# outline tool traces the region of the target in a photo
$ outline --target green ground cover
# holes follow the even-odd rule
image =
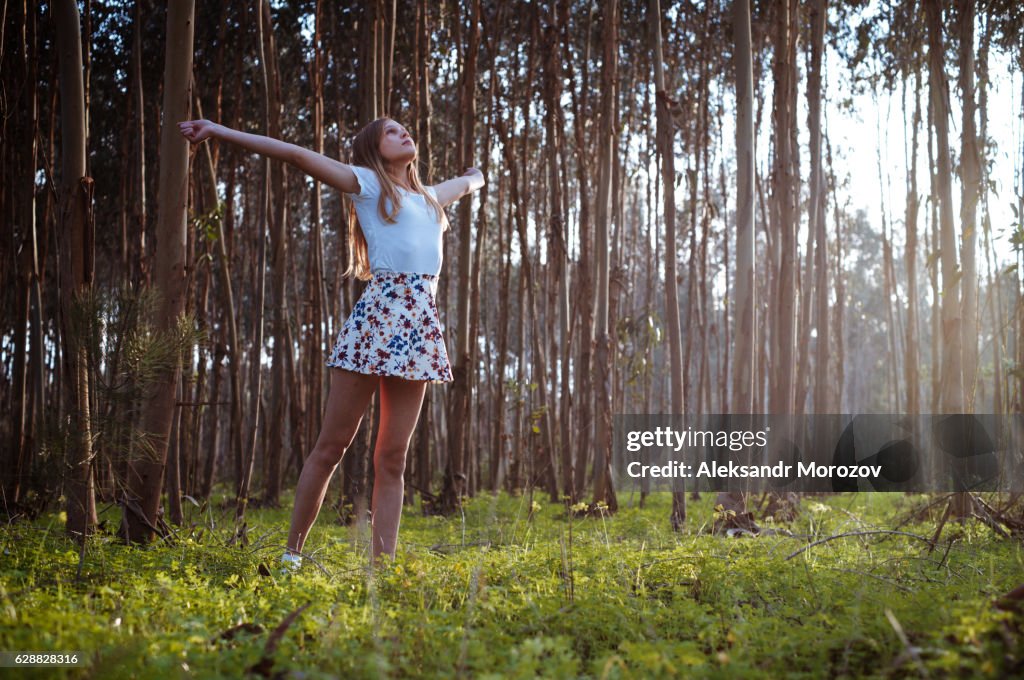
[[[129,549],[107,534],[91,538],[82,563],[76,545],[65,538],[60,513],[9,525],[0,534],[0,650],[84,651],[85,667],[0,670],[26,677],[240,677],[252,672],[287,677],[647,678],[651,677],[764,678],[873,677],[1007,677],[1024,675],[1021,616],[992,608],[992,599],[1024,582],[1024,551],[1019,540],[1000,539],[979,522],[945,526],[937,549],[911,536],[874,534],[829,540],[786,559],[815,540],[839,533],[890,529],[925,499],[894,494],[853,494],[803,500],[803,513],[793,523],[766,526],[790,533],[731,539],[706,533],[714,511],[710,494],[689,505],[688,533],[674,534],[669,527],[670,496],[654,495],[641,510],[635,497],[622,493],[616,516],[572,518],[563,505],[547,504],[542,497],[483,496],[467,502],[463,517],[422,517],[410,506],[403,517],[397,561],[372,573],[367,570],[367,530],[337,525],[325,507],[306,547],[323,571],[308,559],[298,575],[280,577],[277,562],[288,525],[290,497],[281,510],[251,510],[249,546],[225,545],[232,529],[230,509],[191,508],[190,524],[175,542]],[[935,517],[899,529],[928,538],[935,532]],[[118,508],[106,511],[107,526],[117,528]]]

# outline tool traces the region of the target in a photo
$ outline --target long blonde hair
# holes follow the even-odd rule
[[[378,202],[378,213],[385,223],[394,224],[401,205],[401,198],[397,186],[386,170],[379,148],[387,122],[392,121],[390,117],[381,117],[366,125],[356,136],[353,143],[353,164],[375,171],[381,190]],[[371,274],[367,243],[353,206],[350,202],[348,226],[348,267],[343,276],[354,276],[361,280],[370,280]],[[420,193],[434,210],[443,230],[450,228],[447,217],[440,203],[426,190],[419,177],[416,163],[419,153],[406,167],[408,183],[414,192]]]

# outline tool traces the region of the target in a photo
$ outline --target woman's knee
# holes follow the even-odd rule
[[[310,457],[323,466],[332,468],[337,466],[342,460],[346,451],[352,442],[353,436],[346,437],[320,437],[317,442],[312,451]]]
[[[375,452],[374,459],[374,467],[375,475],[393,479],[400,478],[404,475],[406,463],[406,458],[407,446],[400,447],[385,447]]]

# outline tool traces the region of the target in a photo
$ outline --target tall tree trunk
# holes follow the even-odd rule
[[[216,231],[216,248],[222,305],[227,346],[226,353],[230,358],[228,373],[231,386],[229,444],[231,459],[240,465],[243,456],[242,375],[244,363],[241,352],[232,277],[231,257],[228,251],[228,234],[225,228],[225,221],[230,223],[234,198],[234,171],[228,173],[225,208],[225,214],[212,220]],[[212,206],[220,206],[217,190],[217,176],[210,144],[202,144],[202,150],[209,181],[204,192],[204,204]],[[215,465],[215,461],[208,463],[205,484],[212,485]],[[219,346],[215,361],[218,368],[225,349]],[[203,117],[199,98],[195,98],[197,116]],[[209,494],[211,487],[207,487],[204,496]]]
[[[188,168],[188,145],[178,132],[175,122],[188,119],[193,50],[194,0],[171,3],[168,9],[163,108],[164,123],[161,127],[161,141],[156,263],[154,284],[161,297],[153,324],[161,333],[173,334],[185,309],[186,232],[185,227]],[[154,538],[172,417],[175,411],[175,395],[181,366],[175,361],[175,365],[162,372],[143,411],[143,428],[152,438],[152,455],[130,461],[125,519],[125,537],[132,542],[149,542]]]
[[[611,464],[612,360],[609,332],[609,258],[610,251],[609,232],[612,173],[618,147],[613,126],[616,106],[618,31],[618,0],[611,0],[604,4],[603,33],[604,54],[602,68],[602,97],[600,122],[598,184],[595,213],[597,268],[596,346],[597,408],[598,412],[596,436],[594,502],[606,503],[610,512],[617,510],[617,502],[612,482]]]
[[[942,352],[941,413],[961,413],[964,406],[964,381],[962,367],[963,359],[961,325],[962,306],[960,292],[960,283],[963,272],[958,268],[951,185],[952,178],[948,132],[949,110],[947,84],[944,71],[944,47],[942,33],[942,9],[938,0],[924,0],[929,42],[930,91],[936,134],[938,167],[937,173],[940,220],[940,248],[942,271]],[[963,493],[956,493],[951,501],[954,517],[961,519],[967,516],[968,509],[967,495]],[[974,276],[973,261],[971,275]]]
[[[956,235],[954,230],[951,182],[951,167],[948,134],[948,95],[944,70],[944,46],[942,34],[942,7],[938,0],[924,0],[929,40],[930,95],[937,145],[937,172],[940,221],[940,245],[942,280],[942,350],[941,413],[958,413],[963,411],[962,344],[960,328],[960,272],[957,265]]]
[[[959,77],[962,101],[961,148],[960,160],[961,174],[961,256],[963,289],[961,334],[962,342],[964,405],[967,412],[974,413],[978,376],[978,279],[976,261],[977,230],[976,225],[976,210],[980,192],[981,172],[975,118],[976,111],[974,85],[974,29],[976,0],[958,0],[957,5],[960,31],[959,50]]]
[[[417,124],[420,160],[422,177],[432,178],[433,168],[431,150],[431,123],[432,109],[430,93],[431,74],[430,76],[431,40],[432,33],[429,18],[429,3],[425,0],[418,0],[417,9],[418,58],[419,70],[414,79],[419,93],[419,105],[417,113]]]
[[[570,394],[571,385],[569,368],[571,359],[569,291],[569,265],[568,234],[569,222],[566,203],[566,192],[562,191],[563,175],[559,152],[564,150],[565,119],[561,102],[563,77],[558,44],[562,31],[561,18],[555,7],[551,7],[545,35],[545,51],[550,56],[545,68],[545,130],[548,141],[545,158],[548,175],[550,203],[549,243],[550,279],[553,283],[558,324],[558,373],[560,381],[558,450],[561,461],[562,493],[569,498],[569,505],[575,504],[578,500],[575,482],[575,459],[572,453]]]
[[[507,431],[506,378],[508,356],[510,305],[499,305],[497,324],[498,344],[496,395],[495,402],[498,412],[495,421],[494,446],[495,454],[492,469],[492,490],[498,491],[509,474],[510,459],[509,448],[505,443],[513,437]],[[499,183],[498,192],[498,205],[496,213],[499,217],[497,232],[497,251],[504,254],[500,277],[500,299],[509,300],[511,273],[511,203],[508,204],[508,214],[501,208],[504,201],[503,183]]]
[[[650,0],[648,6],[648,17],[653,46],[656,107],[656,138],[661,164],[666,247],[665,262],[666,317],[668,328],[668,349],[670,364],[671,395],[670,412],[674,414],[686,413],[683,392],[683,366],[678,294],[676,217],[675,212],[675,170],[673,144],[674,129],[669,106],[669,99],[665,88],[662,43],[660,0]],[[676,491],[673,495],[673,507],[670,518],[674,530],[681,531],[686,518],[685,494]]]
[[[60,251],[62,366],[65,382],[66,408],[70,421],[68,425],[70,474],[67,482],[66,531],[74,540],[83,541],[97,521],[93,487],[90,397],[90,377],[87,346],[88,326],[92,313],[90,298],[93,280],[94,254],[94,227],[91,216],[93,180],[86,175],[86,110],[83,77],[82,46],[77,4],[70,0],[62,0],[53,6],[59,47],[62,157],[60,221]]]
[[[593,438],[593,405],[592,370],[594,343],[594,284],[591,273],[593,256],[592,229],[589,197],[591,193],[588,169],[590,161],[589,149],[586,139],[586,121],[587,101],[590,86],[588,66],[592,5],[589,9],[585,33],[586,46],[580,69],[580,80],[576,81],[574,63],[568,29],[569,1],[563,0],[559,7],[563,30],[562,59],[566,65],[571,84],[569,91],[574,119],[573,129],[575,143],[579,154],[576,165],[579,201],[578,208],[578,231],[579,253],[574,280],[576,285],[577,315],[576,319],[579,330],[579,354],[577,359],[576,382],[577,415],[574,488],[578,495],[584,489]]]
[[[931,372],[929,409],[931,413],[940,413],[942,362],[940,346],[942,339],[941,325],[942,321],[941,310],[942,298],[939,285],[939,272],[940,262],[935,258],[929,257],[928,274],[932,300],[930,340]],[[935,144],[935,114],[930,98],[927,110],[929,188],[931,197],[937,196],[939,191]],[[926,253],[937,253],[939,246],[939,201],[933,200],[930,204],[929,224],[930,228],[926,233]]]
[[[993,392],[994,396],[992,412],[998,414],[1004,413],[1006,402],[1005,390],[1006,378],[1003,367],[1003,355],[1006,345],[1005,324],[1002,320],[1003,310],[1002,294],[1003,278],[995,260],[989,204],[987,159],[983,155],[980,166],[982,171],[981,192],[981,200],[983,204],[983,213],[982,222],[989,273],[989,284],[992,291],[990,307],[990,316],[993,332],[993,380]],[[990,22],[986,22],[978,57],[978,95],[980,130],[980,138],[984,150],[988,137],[988,57],[992,31]]]
[[[383,0],[370,0],[363,5],[364,17],[369,29],[368,34],[364,30],[360,44],[360,61],[362,73],[360,79],[361,119],[363,126],[383,114],[381,102],[381,83],[383,72],[380,56],[382,51],[383,35]]]
[[[833,318],[834,334],[836,346],[835,375],[833,379],[837,387],[835,395],[828,412],[843,413],[843,387],[845,383],[845,342],[844,327],[846,300],[846,279],[842,265],[845,260],[843,246],[844,245],[840,206],[837,200],[833,200],[833,220],[835,227],[835,255],[833,259],[833,267],[837,301]],[[827,134],[824,136],[827,164],[829,169],[829,185],[833,187],[837,186],[834,169],[830,140]]]
[[[260,438],[260,426],[262,411],[262,356],[264,341],[266,272],[266,246],[271,198],[272,167],[269,157],[264,157],[261,170],[262,177],[257,209],[257,249],[254,276],[256,280],[255,335],[251,359],[250,406],[252,435],[243,452],[242,474],[237,486],[235,516],[235,540],[239,540],[244,546],[248,541],[245,515],[248,505],[256,454],[257,443]],[[268,45],[264,34],[271,29],[261,8],[257,12],[257,28],[262,80],[262,129],[267,134],[271,118],[271,79],[268,61]]]
[[[453,513],[460,507],[466,479],[466,450],[464,438],[465,416],[469,413],[471,373],[476,369],[471,361],[470,346],[473,340],[470,336],[470,274],[472,270],[472,201],[466,200],[459,205],[458,222],[459,230],[457,326],[453,370],[452,394],[449,403],[448,420],[449,424],[448,459],[442,493],[442,505],[445,513]],[[479,40],[480,0],[472,0],[469,33],[464,54],[460,86],[460,127],[462,134],[459,146],[459,168],[464,169],[470,165],[474,154],[476,62]]]
[[[488,421],[482,414],[493,399],[493,395],[487,395],[487,376],[491,376],[490,365],[490,352],[486,351],[486,347],[490,340],[486,325],[485,307],[482,300],[485,288],[489,290],[487,283],[492,277],[487,270],[486,249],[489,239],[488,226],[490,186],[485,185],[481,191],[476,219],[476,227],[470,290],[470,338],[485,338],[485,366],[483,372],[479,371],[480,353],[478,342],[470,342],[470,363],[472,367],[470,393],[479,395],[474,400],[476,408],[471,409],[472,423],[464,439],[473,455],[474,482],[473,495],[483,486],[483,451],[488,449],[486,438],[489,432],[485,433],[481,424]],[[489,100],[483,147],[490,150],[493,140],[493,121],[496,115],[498,92],[497,71],[492,63],[489,68],[491,75],[487,95]],[[490,155],[484,154],[480,164],[484,175],[488,177],[490,169]],[[501,13],[497,21],[501,24]]]
[[[888,349],[885,362],[887,381],[886,393],[885,397],[889,412],[901,412],[897,360],[896,327],[893,312],[895,289],[895,278],[892,263],[892,242],[888,217],[885,201],[885,193],[889,183],[883,171],[881,150],[882,136],[880,121],[876,128],[879,142],[876,146],[876,153],[880,193],[880,201],[883,283],[883,303],[885,310],[885,324]]]
[[[754,263],[754,155],[755,145],[753,121],[753,97],[750,10],[749,0],[734,0],[733,5],[734,56],[737,79],[737,112],[736,135],[737,163],[735,305],[735,349],[732,367],[732,412],[743,414],[752,413],[754,384],[753,373],[756,359],[754,349],[759,341],[755,338]]]
[[[310,385],[305,413],[306,443],[314,443],[320,428],[324,399],[324,325],[327,315],[325,304],[327,298],[324,271],[322,210],[322,185],[314,179],[311,194],[310,215],[312,234],[309,256],[307,289],[310,301],[309,306],[310,339],[308,345]],[[309,72],[313,88],[313,135],[314,151],[323,154],[324,113],[323,70],[325,66],[322,42],[322,27],[323,1],[317,0],[315,11],[314,30],[314,59]],[[301,462],[301,451],[297,453]]]
[[[824,47],[824,37],[827,21],[827,0],[814,0],[811,9],[811,61],[808,73],[807,95],[809,112],[808,123],[810,134],[810,188],[809,228],[814,235],[815,306],[815,364],[813,398],[813,411],[820,414],[829,413],[829,391],[835,388],[828,379],[830,352],[829,297],[826,222],[826,200],[822,151],[822,129],[821,110],[822,88],[822,59]],[[804,291],[810,295],[809,285]]]
[[[37,314],[39,267],[36,218],[35,175],[37,164],[36,140],[38,131],[36,11],[32,3],[21,3],[21,38],[8,58],[20,57],[20,63],[15,64],[4,78],[5,86],[10,83],[19,94],[13,103],[11,118],[6,124],[8,131],[19,130],[14,135],[8,133],[1,147],[4,151],[3,183],[7,186],[8,172],[13,176],[10,182],[11,193],[6,188],[0,192],[0,204],[9,209],[10,224],[21,234],[21,242],[14,247],[20,251],[17,261],[16,305],[12,396],[13,400],[13,423],[11,442],[0,453],[0,476],[3,480],[3,496],[0,500],[10,515],[16,514],[35,438],[40,434],[32,405],[41,395],[33,398],[29,376],[36,372],[35,363],[42,363],[42,353],[34,329]]]
[[[133,202],[135,218],[134,235],[130,260],[132,267],[130,278],[137,286],[148,286],[150,282],[150,270],[146,237],[147,223],[145,133],[145,101],[142,74],[142,58],[141,35],[143,28],[140,2],[136,2],[134,9],[134,22],[131,73],[131,84],[133,104],[133,110],[135,117],[133,133],[134,147],[133,165],[136,194]]]
[[[281,488],[281,467],[287,397],[286,375],[290,372],[291,336],[288,320],[288,301],[285,294],[287,257],[289,241],[285,213],[287,199],[285,163],[273,160],[270,165],[270,184],[272,199],[272,215],[269,221],[271,240],[271,272],[274,346],[271,373],[271,398],[267,420],[269,436],[262,449],[269,469],[264,485],[263,502],[272,507],[278,507]],[[261,5],[263,32],[263,53],[267,62],[261,66],[266,71],[268,110],[268,136],[281,139],[281,95],[273,27],[269,0],[264,0]]]
[[[772,180],[776,222],[773,232],[777,236],[778,256],[776,271],[771,360],[772,378],[770,409],[772,413],[783,414],[792,413],[794,408],[793,395],[795,302],[796,232],[795,225],[797,188],[794,173],[794,157],[799,151],[793,147],[792,136],[795,123],[795,112],[792,107],[796,85],[796,68],[795,61],[798,27],[797,0],[782,0],[777,6],[776,28],[773,35],[774,109],[774,131],[773,136],[775,151]]]
[[[907,326],[905,340],[904,376],[907,392],[907,414],[920,414],[920,394],[918,364],[918,346],[920,339],[918,319],[917,270],[917,221],[919,206],[917,179],[918,134],[921,121],[920,90],[921,79],[919,70],[915,75],[914,106],[911,140],[911,153],[907,184],[906,212],[904,217],[906,234],[905,259],[907,275]]]

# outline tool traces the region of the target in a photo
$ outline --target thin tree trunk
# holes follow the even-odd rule
[[[161,162],[157,232],[157,251],[154,284],[161,296],[153,326],[164,333],[173,333],[185,308],[186,231],[185,227],[188,169],[188,144],[180,135],[173,121],[188,120],[193,50],[194,0],[169,5],[167,20],[167,46],[165,63],[163,116],[166,123],[161,130]],[[162,482],[180,367],[175,360],[175,365],[163,372],[144,408],[143,428],[152,438],[152,455],[130,461],[124,531],[129,541],[146,543],[154,539]]]
[[[941,325],[941,298],[939,286],[939,270],[940,264],[937,258],[929,258],[928,274],[932,298],[931,321],[931,350],[930,413],[940,413],[941,383],[941,359],[940,344],[942,336]],[[929,97],[927,118],[930,196],[938,196],[938,178],[935,145],[935,113]],[[939,202],[934,200],[930,202],[930,228],[926,235],[926,252],[931,253],[937,252],[939,241]]]
[[[270,207],[272,170],[269,157],[264,157],[262,165],[262,179],[257,210],[257,249],[254,275],[256,279],[255,336],[251,360],[250,410],[251,416],[251,437],[243,453],[242,475],[237,486],[235,516],[235,539],[245,545],[248,541],[245,519],[255,461],[256,445],[259,440],[262,403],[262,354],[264,341],[266,244]],[[267,132],[271,116],[271,90],[266,41],[263,33],[270,28],[265,25],[265,13],[258,9],[257,27],[262,79],[262,129]]]
[[[452,393],[449,404],[450,437],[448,441],[448,459],[442,493],[442,507],[446,513],[455,513],[460,507],[466,478],[465,416],[469,411],[471,374],[475,367],[471,361],[470,345],[473,340],[470,336],[470,274],[473,268],[472,255],[472,202],[467,200],[460,203],[458,218],[459,229],[457,327],[454,357]],[[459,167],[463,169],[469,165],[474,154],[476,61],[479,42],[479,23],[480,1],[472,0],[468,41],[464,55],[460,86],[460,112],[462,137],[459,146]]]
[[[418,49],[419,59],[419,71],[414,79],[419,92],[419,107],[417,121],[420,160],[423,177],[432,178],[433,168],[431,150],[432,146],[431,137],[431,123],[432,109],[429,84],[431,83],[430,58],[432,45],[431,40],[432,33],[429,18],[429,3],[425,0],[420,0],[417,4],[417,33],[419,37]]]
[[[61,326],[63,370],[67,412],[71,416],[68,430],[70,475],[67,482],[66,531],[75,540],[84,541],[96,523],[92,468],[92,439],[90,421],[90,377],[87,347],[88,327],[77,320],[92,317],[90,297],[93,279],[94,237],[91,209],[93,180],[86,175],[86,142],[87,130],[80,28],[77,4],[69,0],[62,0],[53,6],[59,47],[62,157],[60,221],[61,303]]]
[[[233,258],[228,255],[228,240],[230,232],[225,230],[225,222],[230,229],[233,222],[234,184],[234,171],[228,173],[224,216],[212,220],[216,230],[216,250],[219,266],[218,271],[227,342],[226,353],[230,360],[227,370],[231,386],[229,450],[232,461],[240,467],[243,456],[242,373],[244,365],[237,321],[237,311],[233,289],[231,263]],[[210,143],[202,146],[209,182],[206,186],[204,203],[213,206],[220,206],[216,189],[217,179]],[[206,496],[211,491],[214,478],[215,463],[209,462],[208,467]],[[197,116],[203,117],[200,102],[196,97]],[[237,474],[236,481],[241,479],[241,474]]]
[[[814,386],[813,393],[813,412],[821,414],[829,412],[829,393],[834,387],[829,380],[830,337],[828,272],[826,224],[826,200],[822,148],[822,126],[821,115],[822,83],[822,59],[824,48],[824,37],[827,21],[827,0],[814,0],[811,9],[811,61],[808,77],[807,93],[809,113],[808,124],[810,135],[810,194],[809,227],[814,235],[815,243],[814,253],[815,285],[815,326],[816,330]]]
[[[587,98],[590,86],[588,66],[591,20],[593,5],[589,7],[585,34],[587,38],[580,71],[580,79],[577,84],[568,31],[569,1],[563,0],[559,7],[563,30],[562,59],[566,65],[571,85],[569,91],[574,120],[573,129],[578,156],[576,161],[578,202],[578,231],[579,253],[574,280],[576,291],[574,299],[578,301],[576,321],[579,329],[579,352],[576,371],[577,397],[575,468],[574,489],[577,494],[583,494],[593,438],[593,424],[592,413],[593,405],[592,370],[594,343],[594,285],[591,273],[593,256],[592,251],[589,177],[587,172],[590,158],[586,141],[586,121],[583,112],[587,110]]]
[[[14,104],[7,130],[21,130],[20,134],[11,135],[5,138],[2,148],[9,153],[12,161],[8,165],[8,154],[4,154],[5,167],[2,172],[5,188],[0,191],[0,205],[9,206],[11,223],[21,228],[20,255],[17,259],[16,314],[13,320],[15,327],[13,382],[11,389],[13,400],[13,425],[11,442],[0,454],[3,484],[3,504],[10,515],[16,514],[16,507],[21,497],[22,485],[34,446],[33,441],[40,434],[34,415],[29,376],[34,373],[35,362],[43,360],[34,331],[35,301],[39,274],[35,190],[35,176],[37,161],[36,143],[38,129],[36,21],[34,7],[30,2],[21,6],[21,39],[15,47],[20,53],[20,80],[15,87],[20,94]],[[7,173],[13,175],[10,187],[18,189],[7,193]],[[17,77],[11,68],[11,81],[5,76],[5,83],[14,81]],[[13,144],[11,137],[21,139]],[[31,356],[28,350],[30,341],[32,349]]]
[[[662,50],[661,13],[659,0],[649,0],[648,18],[653,45],[656,107],[656,138],[661,164],[666,247],[665,264],[666,317],[668,328],[671,392],[670,413],[681,414],[686,413],[683,392],[683,365],[679,311],[677,265],[677,244],[675,212],[675,170],[673,144],[674,133],[663,69],[664,60]],[[674,492],[670,520],[674,530],[681,531],[686,519],[685,496],[683,492]]]
[[[133,240],[132,257],[129,258],[132,263],[131,279],[137,286],[148,286],[150,282],[150,270],[146,237],[147,223],[145,133],[145,102],[141,63],[142,59],[141,34],[143,27],[140,2],[136,2],[134,9],[134,23],[131,74],[133,109],[135,115],[134,142],[134,176],[136,191],[133,203],[135,210],[135,236]]]
[[[167,515],[170,523],[180,526],[182,522],[181,491],[181,466],[183,442],[183,414],[184,408],[180,405],[175,405],[169,437],[166,472],[164,476],[165,493],[167,494]],[[185,392],[185,371],[183,367],[182,376],[178,383],[178,391],[176,397],[179,404],[184,401],[183,396]],[[185,359],[181,357],[178,361],[183,363]]]
[[[944,46],[942,34],[942,9],[938,0],[924,0],[929,39],[930,92],[936,133],[938,166],[937,173],[940,222],[940,256],[942,268],[942,354],[941,413],[961,413],[964,407],[963,342],[961,327],[963,308],[960,291],[961,272],[958,267],[951,187],[952,177],[948,131],[949,110],[947,85],[944,70]],[[957,492],[951,501],[954,518],[963,519],[968,513],[967,494]]]
[[[272,322],[274,345],[271,373],[271,397],[267,421],[269,436],[262,448],[268,470],[264,486],[263,501],[267,506],[276,507],[280,505],[282,452],[287,409],[288,391],[285,383],[287,374],[291,372],[290,362],[291,346],[288,318],[288,301],[285,293],[288,250],[288,232],[285,216],[287,197],[287,176],[283,161],[270,161],[270,184],[272,212],[269,222],[271,241],[271,274],[273,318]],[[267,83],[267,135],[279,139],[281,135],[281,96],[273,27],[269,0],[265,0],[261,2],[263,53],[266,63],[261,63]]]
[[[978,280],[976,260],[977,227],[976,214],[981,182],[981,173],[975,117],[976,113],[974,77],[974,40],[975,0],[957,0],[960,33],[959,48],[959,76],[962,104],[961,147],[960,161],[962,185],[960,214],[961,220],[961,262],[963,287],[961,336],[962,340],[964,407],[967,412],[974,413],[978,376]]]
[[[306,439],[307,443],[315,442],[320,428],[323,409],[324,387],[324,326],[327,315],[325,305],[327,296],[325,286],[323,248],[322,203],[322,188],[320,183],[314,179],[311,194],[311,216],[312,240],[309,257],[307,290],[310,297],[310,338],[308,346],[310,385],[305,413]],[[314,151],[323,154],[324,114],[323,71],[324,67],[321,27],[323,7],[322,0],[317,0],[315,11],[314,36],[314,58],[310,74],[313,87],[313,131]]]
[[[509,448],[505,442],[513,437],[507,433],[507,409],[505,392],[508,350],[510,305],[500,305],[498,313],[498,344],[496,398],[495,402],[498,412],[495,419],[494,450],[494,461],[492,465],[492,489],[496,491],[502,487],[503,477],[507,477],[510,463]],[[497,245],[498,252],[505,254],[501,269],[500,280],[501,299],[509,300],[511,273],[511,213],[503,218],[504,224],[499,223],[497,231],[498,240]],[[502,204],[505,198],[502,189],[504,183],[499,183],[499,193],[497,215],[503,215]]]
[[[548,142],[545,157],[548,175],[550,203],[549,242],[549,260],[551,267],[552,294],[557,296],[553,308],[557,310],[558,328],[558,375],[560,379],[558,454],[561,460],[562,493],[569,498],[569,506],[577,502],[577,490],[575,484],[575,461],[571,447],[570,374],[571,347],[569,332],[569,282],[568,219],[559,153],[564,150],[565,119],[561,102],[562,94],[562,76],[560,59],[554,58],[549,61],[545,73],[545,129]],[[562,28],[556,9],[552,6],[545,35],[546,52],[557,56]],[[556,360],[552,354],[552,365]]]
[[[942,285],[942,356],[941,405],[942,413],[959,413],[963,410],[962,340],[960,329],[960,275],[957,264],[956,236],[954,231],[951,183],[952,176],[948,135],[948,99],[944,68],[941,5],[937,0],[924,0],[929,39],[930,94],[937,140],[938,180],[938,193],[940,218]]]
[[[915,74],[914,97],[915,101],[912,125],[911,146],[911,154],[908,175],[908,186],[906,203],[905,224],[906,235],[905,260],[907,275],[907,324],[905,344],[904,376],[907,392],[907,414],[920,414],[920,394],[918,364],[918,347],[920,340],[918,316],[917,273],[917,221],[919,208],[917,177],[918,134],[921,121],[920,90],[920,71]]]
[[[758,341],[755,336],[754,263],[754,158],[753,97],[750,10],[749,0],[734,0],[733,5],[734,56],[737,79],[737,112],[736,135],[737,163],[735,303],[735,349],[732,367],[732,412],[743,414],[752,413],[753,403],[755,351]]]
[[[600,121],[598,187],[595,212],[597,269],[596,348],[597,405],[598,409],[596,436],[594,503],[604,502],[611,513],[617,511],[617,501],[612,482],[611,461],[612,365],[611,341],[609,335],[609,234],[611,183],[617,145],[613,126],[616,105],[618,0],[611,0],[604,5],[603,28],[602,100]]]
[[[224,343],[218,341],[214,347],[212,387],[210,399],[216,410],[213,412],[218,415],[211,422],[210,444],[206,451],[203,473],[198,493],[200,498],[209,499],[216,474],[218,457],[220,453],[220,438],[221,428],[219,424],[220,405],[221,363],[225,353],[224,348]]]
[[[843,388],[845,381],[845,341],[844,328],[846,297],[846,280],[843,268],[844,258],[842,222],[839,202],[833,196],[833,220],[835,227],[835,255],[833,259],[833,267],[836,292],[836,303],[833,321],[834,330],[833,335],[836,345],[835,375],[833,379],[837,387],[834,399],[829,405],[829,412],[843,412]],[[829,176],[829,186],[837,187],[830,141],[827,133],[824,138]]]
[[[1006,345],[1005,324],[1002,320],[1003,308],[1002,293],[1002,277],[995,259],[989,205],[987,158],[982,157],[980,166],[982,174],[981,189],[981,200],[983,204],[983,214],[982,221],[989,272],[989,284],[991,289],[990,316],[993,332],[993,381],[993,413],[999,414],[1004,413],[1007,404],[1005,392],[1006,378],[1003,367],[1003,354]],[[986,22],[978,57],[978,90],[980,129],[980,141],[988,140],[988,57],[991,38],[991,24]]]
[[[774,105],[774,140],[773,195],[777,220],[774,230],[778,245],[777,278],[774,286],[775,302],[771,360],[772,378],[771,412],[781,414],[793,413],[793,372],[795,287],[794,272],[797,265],[796,256],[795,225],[797,188],[794,173],[794,157],[799,151],[792,146],[792,134],[795,123],[795,112],[792,107],[796,85],[797,4],[795,0],[783,0],[777,7],[778,16],[773,39],[773,66],[775,86]]]

